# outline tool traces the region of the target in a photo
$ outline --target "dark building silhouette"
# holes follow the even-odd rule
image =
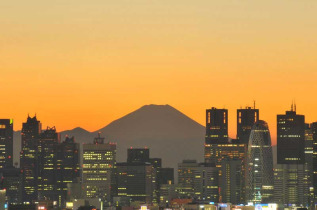
[[[163,184],[174,184],[174,169],[172,168],[161,168],[161,169],[158,175],[159,179],[158,177],[159,186],[161,186]]]
[[[9,210],[38,210],[38,206],[35,204],[18,204],[14,205],[9,205]]]
[[[149,204],[153,202],[153,198],[155,197],[156,187],[156,182],[155,184],[156,176],[155,169],[151,163],[146,162],[142,163],[141,162],[137,163],[117,163],[118,178],[117,176],[118,182],[118,197],[130,197],[132,201],[140,201],[145,202]]]
[[[79,144],[75,142],[74,137],[67,137],[62,143],[57,145],[56,152],[56,182],[57,180],[56,186],[59,196],[60,206],[65,206],[66,202],[67,194],[67,183],[78,183],[80,176],[80,153]]]
[[[22,196],[21,193],[22,193],[21,189],[22,174],[20,169],[18,168],[10,167],[12,168],[8,168],[0,170],[0,189],[6,189],[6,194],[8,203],[11,204],[17,204],[21,203]]]
[[[13,120],[11,119],[0,119],[0,170],[4,168],[9,168],[13,166]]]
[[[251,108],[252,107],[248,107],[244,109],[238,109],[237,112],[237,140],[239,140],[239,143],[248,144],[250,134],[253,124],[259,120],[259,109]]]
[[[149,204],[158,202],[159,195],[158,194],[159,180],[157,176],[160,172],[162,168],[162,162],[160,158],[150,158],[149,152],[149,148],[129,148],[128,153],[127,162],[117,163],[117,181],[118,197],[129,197],[133,201],[140,201],[145,202]]]
[[[313,138],[313,154],[312,158],[313,164],[312,168],[313,172],[313,181],[314,193],[314,197],[317,198],[317,122],[313,122],[310,127],[312,132]]]
[[[221,202],[226,203],[239,204],[244,202],[243,197],[244,191],[243,193],[244,185],[243,187],[244,181],[244,170],[243,159],[225,157],[221,162],[221,174],[219,182],[221,201]]]
[[[228,110],[226,109],[218,109],[214,107],[210,108],[212,109],[207,109],[206,112],[206,134],[205,143],[208,144],[216,144],[227,143],[228,141]]]
[[[32,118],[28,116],[26,124],[24,122],[22,126],[21,139],[22,137],[21,146],[22,149],[20,157],[20,164],[22,172],[22,200],[25,202],[31,202],[38,199],[38,189],[37,191],[38,182],[37,184],[38,175],[37,171],[38,167],[38,142],[40,137],[41,129],[41,123],[37,120],[36,115]]]
[[[305,164],[305,115],[296,115],[296,109],[293,109],[293,105],[291,111],[286,111],[286,115],[277,115],[277,164]]]
[[[58,192],[56,186],[57,181],[56,178],[57,173],[56,160],[56,148],[60,141],[59,135],[56,131],[56,127],[47,127],[47,129],[40,134],[38,145],[38,182],[37,180],[39,199],[42,200],[47,200],[58,201]]]
[[[149,149],[145,148],[131,148],[127,150],[127,162],[129,163],[133,163],[142,162],[142,163],[146,162],[150,162],[149,153]]]

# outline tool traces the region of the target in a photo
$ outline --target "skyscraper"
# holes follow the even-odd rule
[[[219,180],[221,201],[222,203],[226,203],[239,204],[244,203],[243,197],[244,193],[244,185],[243,187],[244,181],[244,164],[243,159],[233,158],[234,159],[226,158],[221,161],[221,176]]]
[[[37,171],[38,165],[37,158],[38,160],[38,143],[41,131],[41,123],[37,120],[36,115],[32,118],[28,116],[26,124],[23,122],[21,135],[22,139],[21,144],[22,149],[20,157],[20,162],[22,173],[22,200],[25,202],[31,202],[38,199],[37,188],[37,183],[38,175]]]
[[[277,164],[274,169],[274,202],[279,204],[282,206],[286,204],[287,205],[283,207],[288,207],[288,205],[305,206],[310,205],[310,200],[309,183],[306,181],[308,180],[307,167],[305,164]]]
[[[317,198],[317,122],[313,122],[310,127],[311,127],[311,129],[313,137],[313,169],[313,177],[314,197]]]
[[[208,163],[214,164],[217,162],[217,158],[218,154],[217,149],[219,144],[227,144],[228,142],[228,110],[226,109],[218,109],[213,107],[210,109],[206,110],[206,126],[205,147],[205,162]]]
[[[246,201],[256,203],[265,203],[272,202],[273,196],[273,159],[270,134],[268,126],[265,121],[260,120],[253,125],[250,135],[247,155],[246,178]]]
[[[252,128],[253,124],[259,120],[259,109],[251,108],[252,107],[247,107],[244,109],[238,109],[237,112],[237,138],[239,141],[239,143],[248,144],[249,140],[250,133]]]
[[[186,198],[193,198],[197,200],[211,202],[218,202],[219,196],[219,191],[218,180],[219,170],[214,166],[207,163],[199,163],[195,160],[183,160],[183,162],[178,164],[178,191],[179,197]]]
[[[296,115],[296,110],[292,107],[291,111],[286,111],[286,115],[277,115],[277,164],[304,164],[305,160],[305,115]]]
[[[13,120],[11,119],[0,119],[0,170],[5,168],[9,168],[13,166]]]
[[[100,132],[95,139],[93,144],[83,144],[83,173],[83,182],[87,198],[99,198],[105,201],[110,201],[111,185],[111,175],[116,163],[116,144],[111,142],[105,143],[104,138],[100,137]]]
[[[79,182],[80,174],[80,163],[79,144],[75,142],[75,141],[74,137],[66,137],[66,138],[61,144],[57,145],[56,152],[56,186],[59,196],[58,201],[59,199],[60,206],[64,206],[66,201],[67,195],[67,184],[70,183],[77,183]]]
[[[56,127],[47,127],[47,129],[42,132],[39,139],[38,144],[37,153],[38,151],[38,178],[37,182],[38,188],[38,196],[40,200],[47,200],[58,201],[58,192],[56,186],[57,181],[56,178],[57,173],[56,160],[56,148],[60,141],[59,135],[56,131]]]
[[[228,141],[228,110],[226,109],[218,109],[214,107],[210,108],[212,109],[207,109],[206,112],[206,134],[205,143],[208,144],[220,144],[227,143]]]

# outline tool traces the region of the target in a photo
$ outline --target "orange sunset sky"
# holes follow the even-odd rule
[[[260,112],[260,118],[268,122],[274,140],[276,136],[276,114],[281,114],[290,109],[291,101],[296,100],[298,113],[305,114],[307,122],[317,121],[317,0],[267,0],[263,1],[247,0],[78,0],[56,0],[52,1],[34,0],[10,0],[0,2],[0,50],[1,118],[15,118],[14,130],[19,130],[28,113],[32,116],[35,112],[44,125],[55,126],[60,131],[80,126],[90,131],[96,130],[116,119],[146,104],[170,104],[201,124],[205,125],[205,109],[213,106],[229,109],[229,121],[230,137],[236,137],[236,109],[248,105],[252,106],[255,99]]]

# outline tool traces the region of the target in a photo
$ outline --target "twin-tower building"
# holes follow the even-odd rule
[[[228,110],[213,108],[206,110],[206,127],[205,150],[205,162],[212,164],[219,169],[219,201],[226,203],[243,203],[247,202],[258,203],[268,202],[272,200],[274,179],[273,178],[273,159],[270,134],[268,126],[266,122],[259,119],[259,110],[251,107],[237,110],[237,135],[235,140],[228,137]]]

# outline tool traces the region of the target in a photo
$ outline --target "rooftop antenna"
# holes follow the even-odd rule
[[[296,113],[296,102],[294,98],[294,110]]]
[[[292,112],[293,110],[293,101],[292,99],[291,110]]]
[[[253,103],[254,101],[254,110],[256,107],[256,101],[254,99]]]

